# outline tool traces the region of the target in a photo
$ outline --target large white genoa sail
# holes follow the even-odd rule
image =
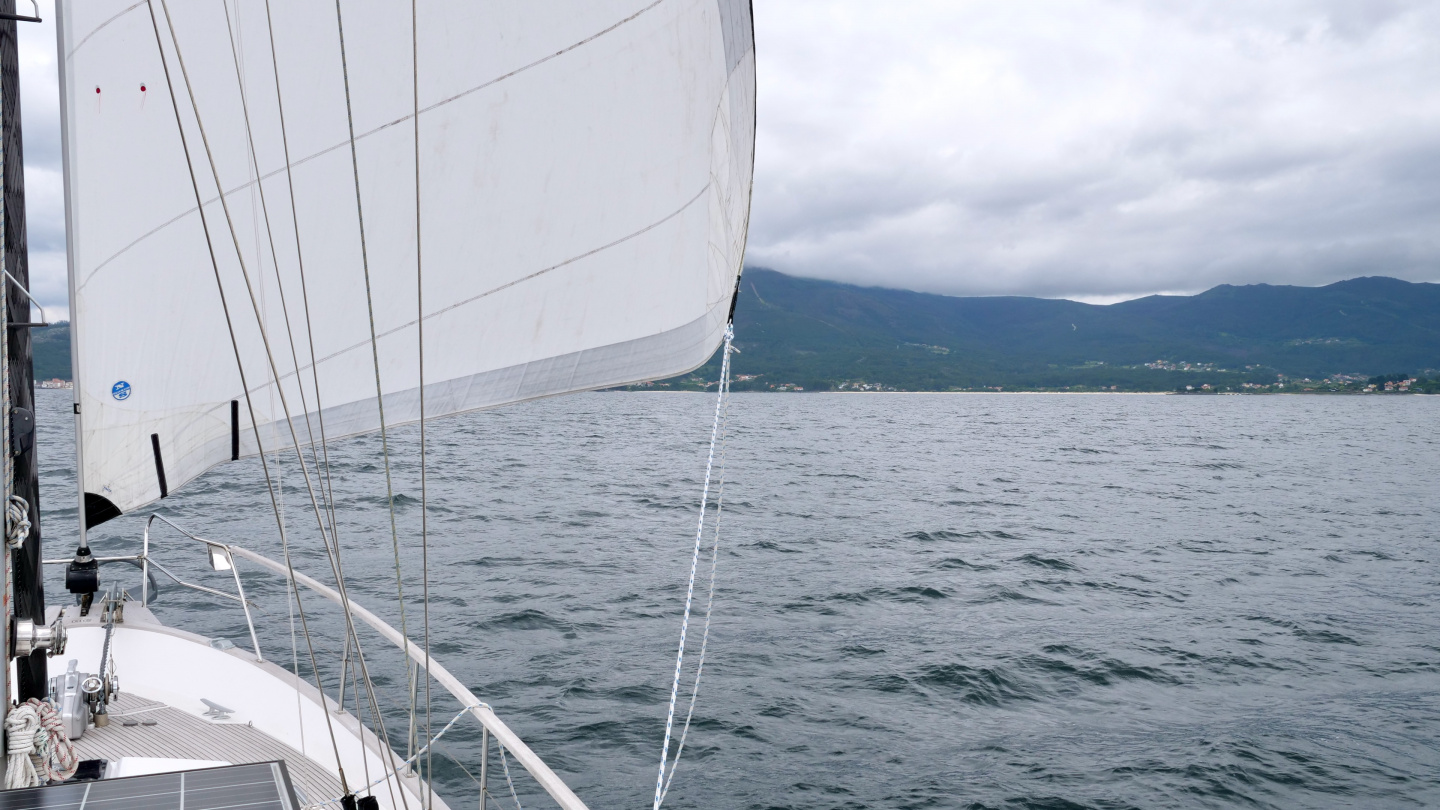
[[[64,139],[76,383],[88,524],[148,503],[221,461],[287,446],[319,438],[303,415],[322,410],[329,438],[378,429],[377,373],[387,425],[418,419],[417,226],[422,236],[426,417],[677,374],[704,363],[720,343],[743,260],[754,148],[754,57],[749,0],[498,0],[419,3],[417,69],[412,70],[411,4],[356,0],[299,2],[152,0],[87,0],[60,4]],[[418,94],[418,168],[414,117]]]

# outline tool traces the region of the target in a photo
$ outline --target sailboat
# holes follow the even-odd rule
[[[395,564],[429,566],[426,535],[401,537],[395,526],[389,430],[418,423],[423,482],[426,420],[535,399],[673,376],[699,367],[728,346],[748,227],[755,134],[755,60],[749,0],[432,0],[428,2],[217,0],[59,0],[56,4],[80,527],[74,555],[55,557],[74,603],[46,605],[39,578],[18,570],[7,606],[7,773],[0,808],[49,806],[442,808],[473,805],[477,796],[438,796],[427,769],[429,745],[458,722],[480,723],[485,739],[476,792],[482,809],[499,795],[493,749],[510,791],[513,762],[563,809],[586,806],[493,709],[430,655],[428,583],[422,611],[395,627],[350,597],[327,448],[348,436],[379,434]],[[263,470],[283,552],[276,560],[212,534],[205,515],[146,514],[193,479],[233,461]],[[415,729],[403,752],[384,727],[365,662],[387,654],[409,658],[412,693],[449,692],[457,709]],[[149,585],[156,572],[244,614],[251,649],[165,623]],[[290,667],[263,656],[244,582],[276,576],[287,586],[306,642]],[[340,609],[353,702],[343,705],[343,680],[322,678],[306,619],[324,603]],[[36,493],[15,489],[6,474],[7,560],[40,560]],[[140,554],[104,556],[87,533],[115,519],[143,541]],[[165,550],[231,575],[234,591],[190,584]],[[274,471],[283,458],[307,512],[281,520]],[[13,274],[6,335],[28,328],[26,279]],[[328,563],[322,571],[301,571],[291,550],[306,544]],[[672,740],[668,721],[654,806],[662,801]],[[5,377],[29,385],[28,368],[7,368]]]

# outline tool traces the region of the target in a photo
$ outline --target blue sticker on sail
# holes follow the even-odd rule
[[[127,382],[123,380],[115,383],[112,387],[112,395],[115,400],[125,400],[131,395],[131,385]]]

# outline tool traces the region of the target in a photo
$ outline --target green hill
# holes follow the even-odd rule
[[[55,378],[67,380],[71,379],[71,352],[69,322],[59,322],[49,327],[32,329],[32,356],[34,367],[34,379],[38,381]]]
[[[902,390],[941,390],[994,387],[1048,389],[1117,387],[1122,390],[1168,390],[1204,382],[1219,386],[1274,383],[1278,377],[1318,379],[1337,374],[1366,376],[1440,369],[1440,284],[1418,284],[1380,277],[1359,278],[1318,288],[1264,285],[1220,286],[1195,296],[1154,296],[1103,306],[1061,300],[1018,297],[954,297],[802,279],[755,267],[745,272],[736,312],[736,374],[758,377],[736,384],[736,390],[792,384],[819,391],[863,382]],[[693,376],[712,380],[717,370],[713,361]],[[669,382],[688,386],[692,375]]]

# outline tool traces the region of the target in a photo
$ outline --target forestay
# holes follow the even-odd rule
[[[423,238],[426,417],[678,374],[707,361],[721,341],[742,261],[748,221],[754,138],[754,62],[749,0],[461,0],[420,3],[418,26],[419,167],[415,165],[410,4],[343,0],[343,30],[356,146],[353,164],[336,6],[331,0],[273,3],[268,21],[265,0],[170,0],[172,36],[161,3],[125,0],[62,3],[60,40],[73,327],[88,524],[146,504],[175,488],[219,462],[259,451],[250,408],[265,452],[292,445],[281,393],[300,443],[320,438],[303,416],[323,409],[329,438],[378,429],[377,372],[388,425],[418,418],[416,224]],[[192,170],[209,228],[209,247],[196,204]],[[379,363],[372,356],[371,302]]]

